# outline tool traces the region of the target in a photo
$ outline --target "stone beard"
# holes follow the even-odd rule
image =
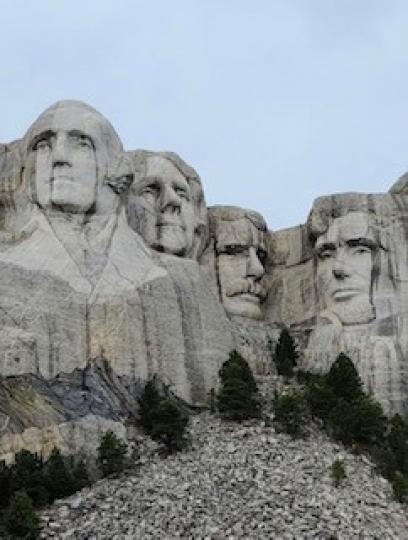
[[[148,245],[158,251],[184,257],[188,257],[192,250],[196,239],[196,229],[198,221],[191,184],[177,167],[168,159],[163,156],[151,154],[146,157],[144,175],[133,184],[129,197],[130,223],[135,222],[135,226]]]
[[[261,302],[265,299],[266,294],[262,281],[265,272],[264,265],[266,257],[265,238],[265,230],[261,216],[257,214],[249,212],[234,210],[235,217],[225,219],[215,216],[218,209],[214,206],[212,215],[215,220],[215,244],[217,272],[221,298],[226,311],[230,314],[256,319],[262,318]]]
[[[333,220],[327,231],[318,238],[315,245],[315,251],[317,258],[317,291],[324,306],[321,316],[334,322],[339,321],[344,325],[368,323],[375,318],[375,309],[372,302],[372,278],[379,246],[369,222],[369,218],[366,213],[356,211]]]

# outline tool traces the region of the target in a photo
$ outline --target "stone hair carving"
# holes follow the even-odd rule
[[[198,259],[203,251],[208,238],[207,225],[207,210],[200,178],[196,171],[181,159],[177,154],[170,152],[154,152],[139,150],[132,153],[135,172],[135,179],[128,196],[127,209],[129,224],[135,231],[139,232],[146,242],[155,250],[187,258]]]
[[[266,259],[265,234],[267,230],[266,224],[261,215],[255,212],[236,207],[224,206],[213,206],[209,210],[210,236],[214,243],[216,262],[216,268],[221,299],[227,312],[232,315],[238,315],[255,319],[262,318],[261,304],[266,297],[266,293],[263,281]]]

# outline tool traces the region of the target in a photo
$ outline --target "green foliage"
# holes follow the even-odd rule
[[[347,445],[356,444],[362,446],[378,445],[384,440],[387,422],[380,405],[364,392],[362,382],[352,362],[345,354],[341,353],[336,360],[326,375],[313,375],[305,378],[307,387],[305,395],[313,417],[321,419],[324,426],[333,437]]]
[[[11,500],[10,505],[5,516],[5,529],[12,538],[19,538],[27,540],[32,540],[38,538],[40,533],[40,522],[38,517],[36,514],[33,503],[31,499],[24,490],[17,492]]]
[[[332,463],[331,468],[331,475],[335,487],[339,487],[340,484],[347,476],[345,468],[343,461],[337,459]]]
[[[103,476],[121,472],[124,469],[127,452],[127,445],[117,437],[115,433],[109,430],[104,435],[98,448],[98,464]]]
[[[155,416],[161,400],[163,400],[157,388],[155,377],[146,383],[143,393],[139,401],[139,407],[140,423],[146,432],[146,433],[151,434],[155,421]]]
[[[342,398],[338,399],[336,405],[330,410],[328,421],[328,428],[331,435],[336,439],[348,445],[353,444],[367,446],[378,444],[383,440],[386,428],[386,420],[380,405],[369,397],[365,396],[352,402],[348,402]]]
[[[282,330],[274,352],[273,358],[278,374],[288,379],[294,376],[294,367],[296,367],[299,355],[296,344],[288,329],[285,326]]]
[[[247,388],[252,392],[257,392],[258,390],[256,381],[250,368],[246,361],[237,351],[233,350],[229,355],[228,360],[224,362],[219,372],[219,375],[222,383],[228,381],[236,380],[241,381],[246,384]]]
[[[394,457],[394,467],[400,471],[404,475],[408,476],[408,421],[397,414],[391,420],[390,424],[391,428],[387,437],[387,443]]]
[[[67,470],[64,460],[59,449],[54,447],[46,464],[45,469],[45,484],[50,496],[51,500],[67,497],[75,492],[75,487],[73,478],[71,472]]]
[[[295,438],[300,437],[306,434],[305,426],[307,425],[308,419],[308,407],[303,393],[298,390],[294,390],[280,394],[276,394],[274,400],[274,421],[278,430],[287,433]]]
[[[337,398],[342,398],[345,400],[350,402],[354,400],[362,398],[364,395],[361,379],[351,359],[341,352],[338,357],[331,367],[329,372],[326,377],[326,381],[328,386],[333,392]]]
[[[383,413],[382,406],[364,392],[362,382],[351,360],[345,354],[340,354],[327,375],[300,375],[306,387],[305,395],[313,417],[321,419],[326,430],[331,436],[347,445],[352,445],[370,455],[377,465],[377,470],[391,481],[393,487],[395,498],[400,501],[408,500],[408,421],[397,414],[389,423]]]
[[[373,449],[372,456],[377,465],[378,471],[385,477],[389,479],[393,488],[395,499],[400,502],[408,502],[408,420],[396,414],[389,423],[389,428],[388,433],[382,445]]]
[[[229,355],[229,359],[224,363],[219,372],[221,383],[220,389],[217,396],[217,405],[219,410],[225,417],[235,421],[242,421],[249,418],[256,418],[260,417],[261,411],[257,385],[255,379],[249,366],[240,354],[233,350]]]
[[[79,491],[91,484],[89,477],[87,468],[85,462],[82,460],[78,462],[78,463],[73,470],[72,473],[74,489],[75,491]]]
[[[139,401],[140,422],[146,433],[150,435],[153,439],[165,445],[168,452],[174,452],[180,450],[186,446],[185,430],[188,423],[188,416],[173,399],[167,398],[163,398],[158,389],[156,379],[154,378],[146,383],[144,391]]]
[[[324,376],[315,375],[314,377],[309,379],[307,385],[305,396],[310,408],[311,414],[313,418],[318,418],[323,421],[324,426],[326,426],[328,421],[330,411],[335,407],[337,399],[332,389],[328,385]]]
[[[49,494],[45,486],[44,469],[44,462],[40,457],[27,450],[22,450],[15,455],[15,463],[11,466],[12,484],[13,493],[23,489],[31,499],[36,507],[43,506],[49,502]]]
[[[169,453],[183,449],[186,445],[187,441],[185,437],[185,432],[188,422],[188,417],[181,409],[173,399],[165,399],[160,402],[155,415],[155,420],[152,428],[151,435],[153,439],[165,445]]]
[[[0,510],[5,508],[9,505],[9,500],[13,492],[12,479],[12,475],[11,470],[4,461],[0,461]]]
[[[401,471],[396,471],[391,481],[391,486],[392,484],[394,498],[399,502],[403,503],[407,502],[408,498],[408,477],[400,472]]]

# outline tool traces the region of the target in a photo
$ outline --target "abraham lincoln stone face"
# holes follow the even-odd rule
[[[333,313],[344,324],[355,324],[368,322],[374,318],[375,314],[371,298],[372,273],[375,257],[378,250],[378,244],[369,225],[368,215],[361,212],[351,212],[345,216],[334,219],[326,232],[317,239],[315,247],[317,258],[317,290],[321,295],[327,311]]]

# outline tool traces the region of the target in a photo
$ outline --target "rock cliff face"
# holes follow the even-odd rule
[[[46,453],[55,443],[71,454],[84,447],[84,432],[91,427],[95,436],[109,425],[122,432],[127,419],[137,414],[137,399],[145,381],[157,373],[171,392],[194,406],[206,405],[209,391],[217,385],[218,370],[233,348],[240,350],[258,375],[273,374],[272,353],[282,325],[290,326],[299,341],[303,368],[314,371],[326,371],[341,350],[351,356],[367,388],[390,413],[407,410],[408,312],[408,180],[403,176],[387,194],[340,194],[317,199],[305,224],[272,233],[258,212],[227,206],[207,207],[199,174],[176,154],[170,152],[126,151],[112,125],[94,109],[78,101],[58,102],[42,113],[21,140],[0,146],[0,457],[10,460],[22,446]]]

